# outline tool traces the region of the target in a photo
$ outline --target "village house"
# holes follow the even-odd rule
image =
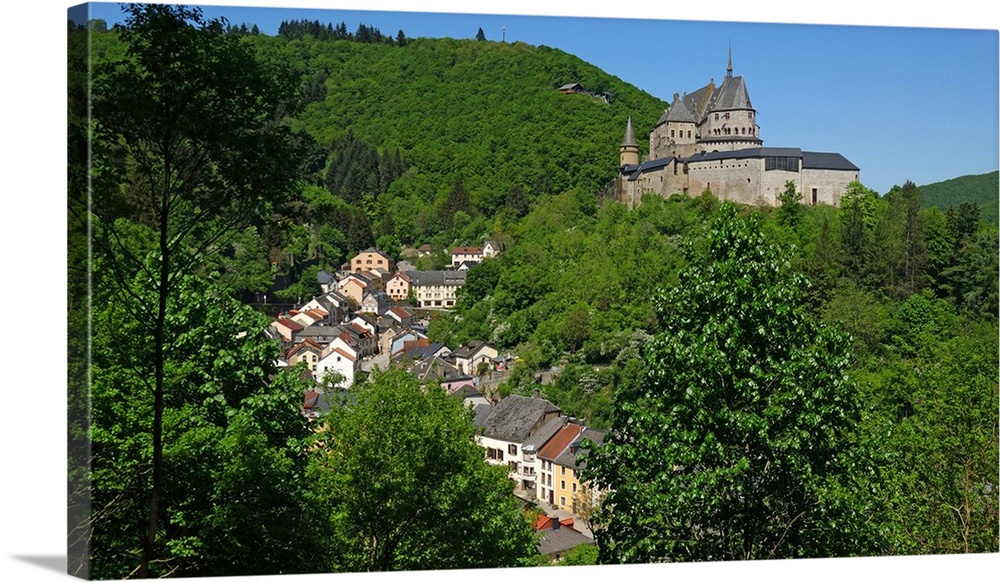
[[[457,268],[463,263],[467,262],[473,264],[481,262],[483,258],[483,247],[473,247],[463,246],[453,248],[451,254],[451,262],[452,268]]]
[[[284,343],[291,343],[295,333],[302,330],[304,326],[288,318],[283,318],[275,321],[271,322],[270,327],[278,333]]]
[[[362,313],[380,316],[384,315],[389,308],[390,302],[390,298],[385,292],[378,290],[370,290],[365,293],[361,302],[359,308]]]
[[[369,291],[377,288],[374,282],[374,278],[369,276],[364,273],[350,273],[340,280],[337,285],[337,291],[351,301],[354,301],[351,307],[355,309],[360,306],[364,298],[364,294]]]
[[[359,369],[359,353],[343,339],[338,337],[327,346],[317,364],[316,371],[316,379],[320,384],[329,372],[340,374],[344,378],[337,386],[343,389],[351,387],[354,383]]]
[[[471,375],[477,375],[480,371],[480,364],[484,365],[484,370],[493,370],[493,359],[499,356],[498,350],[486,342],[478,340],[474,340],[465,345],[461,346],[452,352],[451,356],[456,367],[464,373]]]
[[[492,464],[508,467],[509,477],[519,489],[530,489],[534,484],[534,455],[525,456],[522,447],[528,439],[539,433],[555,433],[561,425],[561,410],[550,402],[542,398],[528,397],[512,394],[501,400],[477,426],[476,442],[485,448],[487,460]]]
[[[387,280],[385,285],[386,291],[390,298],[396,301],[405,301],[409,296],[411,284],[411,280],[408,274],[403,271],[397,271]]]
[[[411,310],[403,306],[397,306],[399,305],[389,308],[385,314],[385,318],[391,319],[401,326],[409,326],[415,323],[416,318],[416,314]]]
[[[539,464],[538,479],[538,486],[536,492],[537,499],[561,509],[567,506],[567,500],[564,496],[561,506],[557,503],[561,500],[557,497],[556,490],[566,490],[565,472],[561,475],[562,483],[560,487],[560,476],[554,462],[582,432],[584,427],[576,423],[567,422],[553,437],[538,450],[537,456]]]
[[[499,254],[496,246],[493,241],[485,241],[483,246],[483,250],[482,255],[484,259],[489,258],[495,258]]]
[[[394,263],[393,259],[383,252],[371,247],[369,247],[353,258],[350,263],[350,268],[351,272],[356,273],[372,270],[378,268],[384,269],[387,273],[394,271]]]
[[[301,362],[305,363],[309,371],[315,376],[317,365],[323,352],[323,347],[312,341],[308,339],[298,343],[289,348],[285,355],[285,359],[289,366],[293,366]]]
[[[545,515],[540,515],[534,525],[538,542],[537,546],[539,553],[549,558],[551,563],[558,563],[567,552],[581,545],[595,545],[596,541],[592,537],[588,537],[575,528],[575,520],[571,518],[558,518]]]
[[[341,322],[350,312],[350,306],[349,299],[340,293],[335,291],[328,291],[321,295],[315,296],[301,307],[299,311],[315,309],[320,309],[329,313],[328,319],[329,323],[334,324]]]
[[[559,509],[570,512],[577,516],[589,516],[592,510],[600,502],[600,491],[581,478],[580,473],[586,466],[585,461],[580,457],[581,447],[584,442],[588,440],[598,447],[602,446],[605,432],[585,427],[562,452],[552,462],[552,473],[554,477],[555,492],[552,498],[555,506]]]
[[[466,271],[410,271],[409,275],[415,303],[417,308],[453,308],[457,300],[457,290],[464,284],[466,277]]]

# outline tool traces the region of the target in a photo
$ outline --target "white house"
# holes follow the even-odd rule
[[[534,491],[537,470],[536,452],[567,422],[559,408],[545,399],[513,395],[509,395],[493,408],[485,418],[476,420],[476,442],[486,449],[486,458],[489,463],[507,467],[511,478],[519,491]]]
[[[343,376],[344,380],[338,387],[348,388],[354,384],[359,366],[358,353],[345,341],[341,338],[337,338],[327,346],[316,365],[315,375],[318,382],[322,382],[325,375],[329,372],[336,372]]]

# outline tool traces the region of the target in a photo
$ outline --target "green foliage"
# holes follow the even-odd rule
[[[880,551],[875,534],[866,523],[873,464],[855,444],[853,433],[860,418],[856,385],[847,378],[848,337],[814,320],[801,306],[801,290],[807,283],[760,233],[760,217],[739,218],[733,205],[725,203],[710,232],[704,254],[689,250],[689,264],[676,287],[656,297],[663,329],[646,351],[647,372],[640,383],[622,385],[615,393],[615,420],[604,446],[592,454],[587,473],[609,492],[595,519],[603,563],[861,555]]]
[[[273,365],[278,347],[262,334],[267,319],[218,288],[196,277],[185,277],[172,297],[168,328],[171,341],[166,369],[167,393],[164,415],[163,529],[157,537],[158,561],[152,566],[155,574],[190,575],[268,574],[305,571],[318,528],[305,507],[304,452],[308,429],[299,411],[304,386],[294,377],[278,374]],[[129,316],[129,308],[102,284],[95,287],[90,437],[93,454],[91,475],[93,508],[92,571],[94,578],[127,578],[139,564],[145,493],[151,478],[152,446],[149,424],[153,406],[151,351],[148,325]],[[289,532],[313,532],[294,544]]]
[[[966,204],[978,206],[978,219],[984,222],[996,224],[998,220],[998,200],[1000,200],[1000,178],[997,171],[985,174],[965,176],[955,178],[941,182],[920,186],[922,202],[924,207],[935,207],[943,211]]]
[[[316,439],[316,455],[310,469],[315,479],[318,505],[329,516],[332,532],[327,553],[332,571],[372,571],[527,566],[536,553],[534,536],[526,517],[513,495],[505,469],[487,464],[482,449],[474,442],[474,431],[469,412],[437,386],[423,391],[416,380],[399,369],[374,375],[370,382],[352,387],[353,402],[330,411]]]
[[[563,566],[598,565],[599,550],[596,545],[590,544],[580,544],[565,553],[556,565]]]

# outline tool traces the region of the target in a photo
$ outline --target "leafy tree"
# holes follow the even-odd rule
[[[305,476],[307,429],[299,410],[304,386],[295,376],[274,369],[278,346],[264,336],[265,316],[238,302],[221,287],[189,275],[179,280],[170,299],[167,335],[172,338],[165,364],[166,387],[163,414],[162,527],[156,539],[150,575],[240,575],[307,571],[313,567],[308,556],[317,551],[322,523],[309,517]],[[153,447],[147,423],[154,406],[150,333],[144,323],[133,319],[108,284],[95,285],[92,381],[91,471],[93,511],[89,517],[93,532],[89,556],[94,578],[124,578],[139,574],[141,553],[146,540],[146,496],[152,480]],[[151,299],[155,293],[146,285],[136,285]],[[304,536],[294,540],[291,531]]]
[[[179,6],[126,4],[126,24],[119,32],[128,57],[101,67],[93,84],[94,183],[101,196],[95,196],[95,211],[102,220],[96,238],[109,260],[105,264],[114,271],[122,300],[136,308],[132,315],[149,327],[152,403],[150,413],[152,458],[144,542],[138,576],[150,576],[161,530],[164,455],[163,426],[167,395],[167,348],[176,339],[168,335],[169,306],[179,279],[194,268],[205,255],[264,209],[269,202],[288,193],[299,175],[298,154],[291,146],[291,131],[278,120],[279,111],[288,111],[291,104],[280,80],[258,62],[238,37],[226,34],[222,21],[205,21],[199,10]],[[120,216],[150,226],[156,238],[153,262],[129,247],[115,227]],[[142,272],[147,276],[135,278],[133,272]]]
[[[593,565],[598,565],[599,551],[596,545],[584,543],[577,546],[566,552],[556,564],[562,566]]]
[[[848,337],[812,319],[801,304],[801,291],[808,283],[761,233],[759,214],[742,220],[733,205],[725,202],[711,229],[703,255],[688,247],[689,264],[676,287],[655,297],[662,330],[646,350],[647,372],[640,382],[621,386],[615,393],[615,420],[603,447],[591,453],[587,477],[609,491],[594,519],[603,563],[840,556],[878,552],[877,536],[866,523],[872,463],[851,434],[860,419],[856,385],[846,376]]]
[[[778,222],[794,230],[798,228],[803,218],[804,210],[801,205],[802,195],[796,188],[795,182],[790,180],[785,182],[785,190],[778,197],[780,205],[776,213]]]
[[[352,387],[352,401],[334,409],[326,416],[315,446],[317,453],[312,469],[317,486],[318,504],[329,516],[333,533],[329,544],[330,568],[335,571],[369,571],[526,566],[537,553],[532,529],[512,493],[512,486],[506,477],[506,468],[486,464],[482,449],[475,443],[470,413],[436,385],[423,390],[417,381],[400,369],[375,374],[369,382]]]

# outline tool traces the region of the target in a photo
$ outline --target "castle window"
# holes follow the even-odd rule
[[[775,156],[765,156],[765,171],[775,170],[779,170],[795,172],[799,172],[799,157]]]
[[[690,139],[692,137],[691,133],[693,133],[689,130],[688,129],[687,136]]]
[[[719,114],[717,113],[715,113],[714,118],[714,120],[718,121],[719,119]]]
[[[673,138],[675,137],[675,130],[671,129],[670,132],[670,137]]]

